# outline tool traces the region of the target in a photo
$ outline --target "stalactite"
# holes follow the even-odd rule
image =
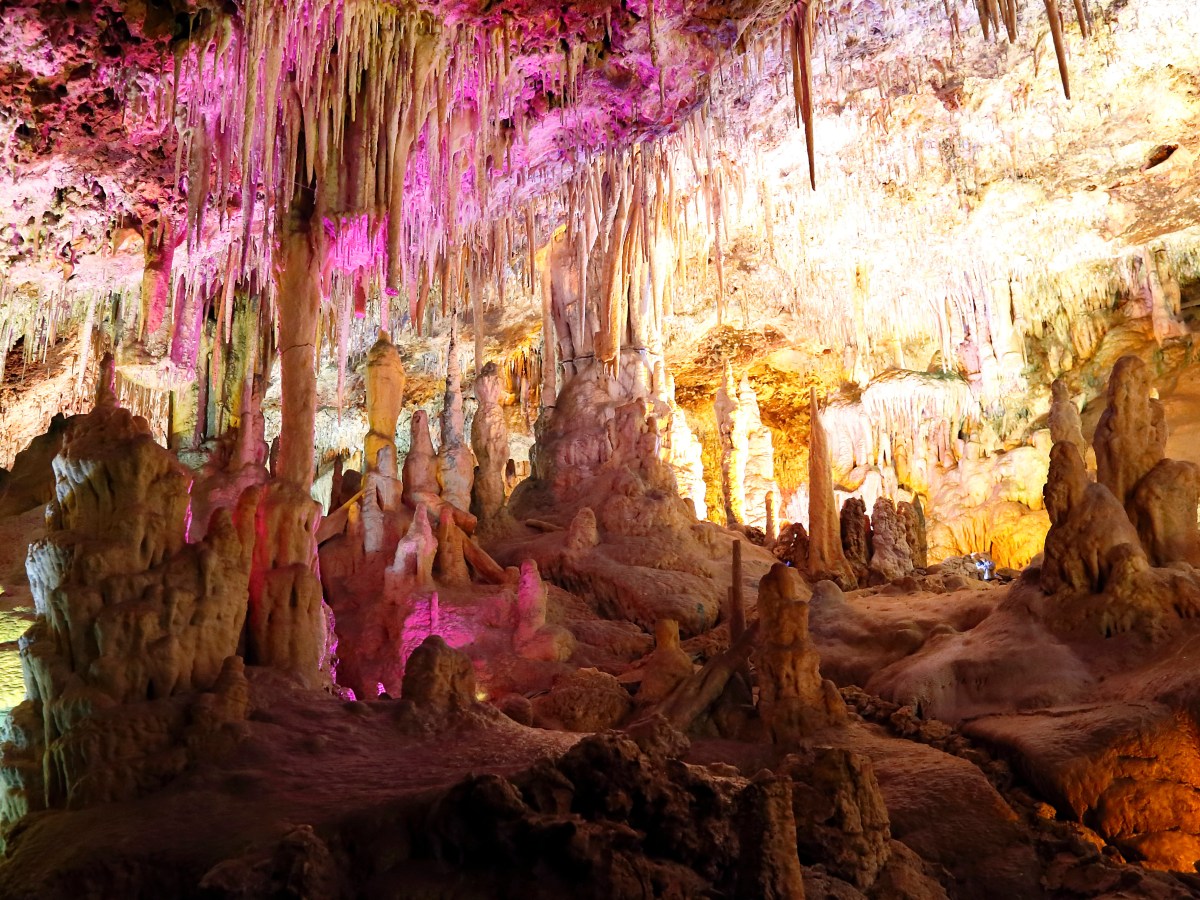
[[[797,120],[803,124],[804,129],[809,170],[810,185],[815,191],[815,151],[813,109],[812,62],[812,36],[817,8],[817,0],[807,0],[792,15],[792,29],[791,52],[793,72],[793,87]]]
[[[1045,5],[1053,41],[1060,76],[1065,98],[1070,99],[1070,91],[1065,41],[1062,19],[1057,0],[1045,0]]]

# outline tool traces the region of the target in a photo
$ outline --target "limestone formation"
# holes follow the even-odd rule
[[[1179,0],[1045,1],[1049,31],[1015,2],[963,4],[757,0],[453,3],[363,0],[12,0],[0,15],[0,465],[53,424],[0,480],[0,900],[154,897],[734,898],[868,900],[1200,897],[1200,528],[1200,277],[1199,4]],[[1068,48],[1091,95],[1063,105],[1047,95],[1051,45],[1065,89]],[[81,417],[96,360],[111,348],[95,405]],[[7,716],[18,667],[29,695]]]
[[[826,434],[820,417],[815,388],[810,388],[810,419],[811,423],[809,465],[809,534],[807,572],[812,581],[826,579],[833,580],[846,590],[856,588],[857,580],[852,568],[843,554],[838,510],[834,500],[831,464]]]
[[[1048,424],[1053,443],[1070,442],[1076,446],[1082,459],[1086,460],[1089,448],[1082,431],[1082,423],[1079,411],[1071,397],[1066,382],[1057,377],[1051,384],[1052,395],[1051,406],[1048,419]]]
[[[1151,397],[1151,371],[1139,358],[1128,356],[1117,361],[1110,376],[1106,396],[1107,406],[1098,423],[1094,438],[1098,482],[1108,488],[1121,504],[1128,509],[1137,483],[1164,457],[1167,429],[1161,403]]]
[[[1193,462],[1163,459],[1141,478],[1134,489],[1129,508],[1141,542],[1152,565],[1161,567],[1183,562],[1200,569],[1200,532],[1197,528],[1197,508],[1200,497],[1200,468]]]
[[[680,648],[678,623],[670,619],[662,619],[657,623],[655,631],[655,649],[647,659],[642,674],[642,681],[636,697],[639,707],[661,702],[681,683],[694,674],[693,660]]]
[[[365,367],[366,403],[369,429],[365,444],[365,469],[369,472],[376,468],[379,450],[390,446],[394,454],[397,422],[404,401],[405,373],[399,354],[386,332],[381,330],[377,340],[368,353]]]
[[[319,225],[305,218],[305,211],[297,207],[285,219],[279,249],[280,263],[277,274],[279,296],[287,299],[280,305],[279,330],[281,405],[281,415],[288,425],[278,436],[277,462],[272,462],[272,475],[291,482],[306,493],[312,484],[315,441],[315,420],[318,402],[315,359],[317,330],[321,301],[321,230]]]
[[[316,529],[321,513],[320,505],[292,482],[275,481],[247,492],[242,497],[255,500],[252,522],[256,537],[249,589],[249,611],[246,634],[246,658],[249,663],[270,666],[291,672],[306,684],[315,686],[329,675],[320,671],[326,663],[328,635],[326,610],[320,582],[315,572],[317,560]]]
[[[514,643],[517,653],[524,658],[552,662],[562,662],[569,659],[575,648],[575,639],[569,631],[561,626],[547,623],[547,593],[535,562],[527,560],[521,564],[516,603],[517,620]]]
[[[472,484],[476,462],[465,437],[465,424],[461,386],[461,372],[453,330],[447,356],[447,376],[441,416],[441,441],[437,457],[437,481],[442,500],[460,512],[469,514]]]
[[[632,698],[615,677],[592,668],[582,668],[574,671],[559,680],[549,692],[533,699],[535,723],[544,728],[557,728],[574,732],[596,732],[615,727],[627,718],[633,707]]]
[[[864,501],[859,497],[849,497],[843,503],[840,513],[840,521],[841,541],[845,557],[849,562],[866,567],[870,559],[871,542],[870,520],[866,513]]]
[[[890,499],[881,497],[876,500],[871,516],[872,536],[872,553],[869,567],[873,576],[884,581],[893,581],[913,572],[913,563],[905,519],[901,517]]]
[[[741,431],[741,423],[738,416],[738,398],[736,385],[730,364],[727,360],[724,365],[722,380],[714,399],[714,409],[720,437],[721,457],[721,492],[725,507],[724,512],[727,522],[734,523],[740,521],[744,492],[741,475],[744,471],[744,435]]]
[[[803,873],[797,853],[797,831],[793,808],[793,785],[791,779],[784,777],[757,778],[739,794],[739,834],[742,850],[735,896],[739,900],[803,900],[805,893]]]
[[[472,511],[476,513],[481,521],[489,521],[499,513],[507,496],[504,473],[508,459],[509,433],[504,411],[500,402],[501,386],[496,362],[488,362],[475,380],[474,391],[478,405],[472,422],[471,440],[478,467],[474,481]]]
[[[928,543],[925,518],[923,508],[919,498],[915,498],[911,501],[902,501],[896,504],[897,515],[901,518],[904,524],[906,537],[913,566],[920,569],[926,568],[928,564]]]
[[[1200,470],[1192,463],[1163,458],[1166,429],[1161,404],[1149,397],[1149,373],[1142,361],[1126,356],[1114,366],[1107,393],[1109,403],[1094,436],[1099,482],[1090,484],[1078,447],[1069,439],[1054,444],[1044,496],[1046,509],[1052,524],[1046,539],[1040,582],[1043,589],[1058,600],[1054,621],[1069,627],[1087,624],[1107,634],[1127,630],[1160,631],[1173,616],[1191,617],[1200,612],[1200,587],[1190,569],[1200,558],[1200,532],[1197,528],[1197,498],[1200,493]]]
[[[232,443],[223,448],[228,453],[215,452],[205,464],[191,491],[192,503],[189,540],[203,539],[210,520],[216,509],[234,509],[245,489],[267,483],[270,475],[266,467],[267,448],[264,438],[264,424],[261,408],[261,385],[258,379],[251,379],[247,386],[241,409],[241,417]]]
[[[722,449],[722,493],[725,500],[727,521],[764,529],[767,517],[767,496],[771,496],[773,505],[780,499],[774,477],[774,456],[771,432],[762,422],[756,394],[745,376],[736,387],[731,367],[727,361],[714,403]]]
[[[387,581],[390,587],[401,590],[413,587],[428,588],[433,586],[433,567],[438,545],[430,525],[427,507],[420,503],[416,508],[409,530],[397,545],[393,561],[387,571]]]
[[[668,403],[670,410],[670,426],[666,433],[669,441],[669,462],[674,471],[678,491],[684,499],[691,501],[695,518],[703,520],[709,516],[705,497],[707,486],[705,480],[702,445],[689,426],[685,412],[674,401],[674,382],[668,373],[665,377]]]
[[[773,554],[777,559],[805,571],[808,564],[809,537],[802,524],[795,521],[784,528],[772,547]]]
[[[464,551],[464,542],[469,539],[455,525],[450,507],[445,506],[440,510],[437,527],[437,548],[435,566],[439,583],[447,585],[465,585],[471,582]]]
[[[796,821],[804,824],[798,835],[801,861],[811,865],[819,860],[830,872],[865,891],[873,887],[891,854],[891,832],[888,812],[870,759],[859,753],[839,748],[814,748],[786,758],[781,768],[793,779],[793,802]]]
[[[255,544],[251,502],[241,502],[235,514],[218,509],[202,542],[186,543],[190,474],[171,454],[152,440],[147,422],[118,406],[111,388],[111,363],[100,381],[94,412],[70,421],[53,464],[56,487],[48,512],[46,537],[31,547],[26,568],[39,615],[23,642],[22,659],[28,698],[13,714],[13,728],[21,736],[3,764],[20,775],[18,810],[125,799],[174,775],[188,763],[183,741],[190,696],[232,682],[227,659],[236,654],[247,614],[247,588]],[[225,715],[235,718],[240,706],[233,700]]]
[[[421,713],[437,716],[444,716],[467,709],[475,703],[475,674],[469,658],[463,653],[448,646],[441,637],[434,635],[425,639],[412,653],[407,661],[401,691],[401,699],[413,705]]]
[[[809,609],[803,580],[795,569],[777,562],[763,578],[759,586],[758,607],[761,624],[760,644],[755,654],[759,683],[758,709],[772,739],[780,745],[791,746],[822,728],[845,719],[845,709],[835,687],[821,678],[818,655],[809,635]]]
[[[420,505],[424,505],[429,513],[437,516],[444,505],[450,507],[456,524],[469,534],[473,531],[477,520],[466,508],[460,507],[444,499],[441,494],[438,457],[434,450],[429,430],[428,417],[424,410],[417,410],[412,417],[410,444],[402,469],[403,492],[402,496],[404,503],[414,510]]]
[[[586,506],[580,508],[569,524],[564,549],[569,552],[577,552],[586,550],[596,546],[600,541],[595,513],[591,508]]]
[[[742,500],[743,517],[741,521],[747,525],[767,531],[768,503],[773,510],[780,497],[775,480],[774,447],[771,430],[763,424],[756,393],[751,386],[748,378],[742,377],[738,394],[738,414],[743,423],[739,430],[745,434],[745,452],[739,456],[744,462],[744,470],[739,474],[744,493]]]

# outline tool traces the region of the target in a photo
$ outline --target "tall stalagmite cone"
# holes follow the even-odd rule
[[[832,471],[828,441],[820,416],[815,388],[810,388],[809,512],[810,524],[808,555],[808,575],[814,579],[829,578],[845,590],[857,588],[857,582],[852,568],[844,556],[841,540],[840,520],[834,497]]]

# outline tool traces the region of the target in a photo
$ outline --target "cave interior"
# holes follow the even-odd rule
[[[0,898],[899,898],[1188,898],[1200,894],[1200,9],[1186,0],[582,0],[0,0]]]

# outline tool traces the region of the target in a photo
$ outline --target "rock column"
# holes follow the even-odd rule
[[[815,389],[810,389],[810,408],[809,515],[808,574],[813,579],[827,578],[834,581],[845,590],[857,588],[857,581],[852,568],[843,554],[839,516],[834,497],[832,469],[828,441],[820,416]]]

